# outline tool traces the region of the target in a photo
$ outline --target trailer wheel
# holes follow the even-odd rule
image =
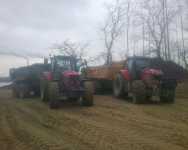
[[[23,91],[21,90],[19,90],[18,97],[21,99],[25,98],[25,95]]]
[[[99,81],[97,80],[95,81],[94,82],[94,93],[96,94],[100,94],[98,95],[104,94],[104,90],[102,84],[100,80]]]
[[[48,85],[47,81],[41,81],[40,88],[40,95],[43,102],[48,102],[49,101],[48,90]]]
[[[19,98],[21,99],[25,98],[29,96],[29,90],[27,85],[23,84],[19,84],[17,87],[17,91],[16,89],[18,97]]]
[[[18,98],[18,93],[16,88],[16,84],[14,83],[13,82],[12,89],[12,95],[14,98]]]
[[[145,102],[147,98],[146,95],[146,88],[144,83],[142,82],[144,81],[136,80],[138,81],[133,81],[132,86],[132,99],[134,104],[140,104]]]
[[[81,99],[81,105],[84,106],[93,106],[93,83],[91,82],[85,82],[84,84],[85,90],[84,94]]]
[[[17,93],[16,89],[12,88],[12,95],[15,99],[16,98],[18,97],[18,93]]]
[[[58,101],[59,93],[59,88],[58,83],[54,82],[50,82],[52,83],[49,83],[48,90],[47,95],[48,93],[49,101],[49,107],[52,109],[57,109],[59,106],[59,99]]]
[[[113,85],[113,92],[115,97],[120,98],[121,98],[127,95],[127,93],[125,91],[125,86],[127,83],[121,74],[118,74],[115,79]]]
[[[160,101],[166,103],[174,103],[175,101],[175,88],[162,88],[161,90],[160,97]]]

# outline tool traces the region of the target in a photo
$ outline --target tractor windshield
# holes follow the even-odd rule
[[[68,59],[56,58],[56,65],[59,66],[57,67],[62,69],[60,70],[75,70],[76,64],[74,60],[72,59]]]
[[[150,68],[150,59],[142,58],[135,57],[130,59],[129,58],[128,64],[128,68],[130,72],[130,75],[131,73],[133,79],[139,79],[140,77],[141,72],[146,68]]]
[[[135,63],[136,63],[136,67],[141,70],[147,68],[151,67],[150,66],[150,60],[148,59],[137,59]]]
[[[63,60],[59,59],[58,61],[57,59],[57,65],[60,67],[65,69],[66,70],[72,70],[72,66],[70,60],[69,61],[67,60]]]

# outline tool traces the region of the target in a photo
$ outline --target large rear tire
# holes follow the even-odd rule
[[[160,101],[166,103],[174,103],[175,101],[175,88],[162,88],[161,90],[160,97]]]
[[[49,103],[49,107],[52,109],[57,109],[59,106],[59,99],[58,101],[59,95],[59,87],[57,82],[51,82],[50,84],[49,82],[48,91]]]
[[[85,89],[84,94],[81,99],[81,105],[84,106],[89,106],[87,107],[92,106],[93,106],[94,102],[93,101],[93,83],[91,82],[85,82],[84,85]]]
[[[127,83],[121,74],[118,74],[115,79],[113,85],[113,92],[115,97],[120,98],[124,97],[128,95],[125,88],[126,88],[126,85]]]
[[[138,80],[134,81],[133,80],[132,87],[132,102],[135,104],[141,104],[145,102],[147,98],[146,95],[146,88],[144,83],[142,82],[144,81]]]

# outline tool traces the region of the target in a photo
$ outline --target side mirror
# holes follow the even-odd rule
[[[84,59],[84,65],[87,69],[88,65],[86,64],[88,64],[86,59]]]

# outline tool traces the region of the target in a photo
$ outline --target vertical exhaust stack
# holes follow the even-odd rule
[[[44,58],[44,64],[47,65],[48,63],[48,59],[46,58]]]

